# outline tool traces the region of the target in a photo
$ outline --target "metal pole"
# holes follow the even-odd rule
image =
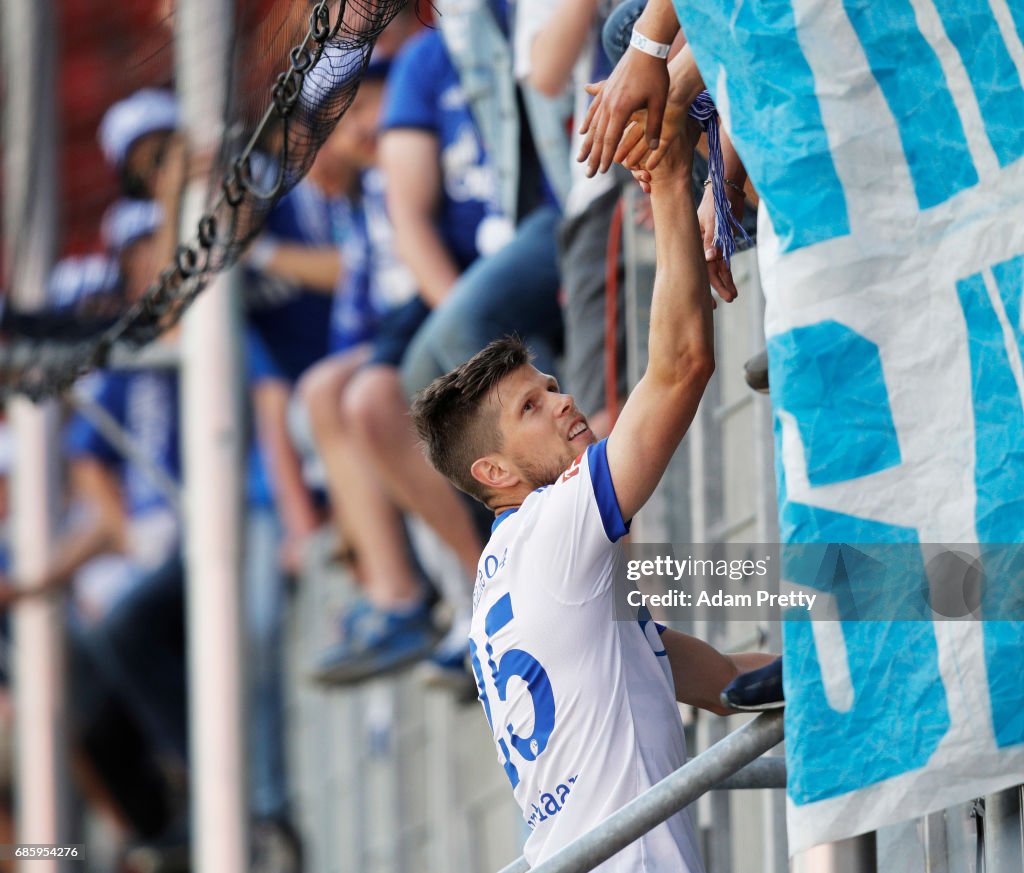
[[[230,273],[213,280],[184,318],[181,350],[185,524],[192,815],[193,828],[192,867],[199,873],[243,873],[247,868],[247,821],[241,609],[241,438],[238,295],[232,295]],[[224,0],[178,0],[175,12],[176,77],[182,118],[194,150],[213,150],[218,144],[226,103],[225,85],[231,54],[231,5]],[[203,205],[204,184],[196,182],[190,187],[183,212],[183,226],[194,230]]]
[[[781,741],[783,737],[783,712],[777,711],[762,714],[693,759],[535,868],[530,868],[523,857],[499,871],[505,873],[582,873],[594,868],[714,787]]]
[[[57,240],[57,144],[53,10],[48,0],[5,0],[1,7],[6,87],[4,118],[4,224],[6,282],[16,304],[29,311],[45,303],[45,282],[53,262]],[[70,822],[64,711],[63,612],[56,599],[32,600],[19,605],[14,612],[13,680],[17,751],[15,767],[17,838],[20,843],[68,843]],[[56,500],[55,408],[52,402],[37,406],[21,397],[11,400],[9,410],[17,457],[11,475],[13,578],[28,585],[42,574],[49,558]],[[27,864],[21,861],[19,869],[36,873],[52,873],[67,866],[50,859]]]
[[[784,758],[773,756],[763,756],[752,761],[734,774],[724,779],[714,787],[714,791],[764,789],[782,789],[786,788],[787,772]]]
[[[926,816],[923,820],[923,836],[925,855],[925,873],[950,873],[950,849],[947,831],[946,811],[942,811]]]
[[[984,853],[986,873],[1017,873],[1024,870],[1024,824],[1022,820],[1022,787],[1018,786],[988,796],[985,800],[985,815],[984,819],[985,837]]]
[[[872,832],[847,839],[816,846],[801,853],[793,859],[792,867],[793,873],[874,873],[877,869],[876,833]]]

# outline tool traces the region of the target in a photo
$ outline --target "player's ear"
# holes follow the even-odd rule
[[[475,480],[491,490],[502,490],[515,485],[519,483],[519,476],[512,471],[499,455],[488,455],[476,460],[471,467],[471,474]]]

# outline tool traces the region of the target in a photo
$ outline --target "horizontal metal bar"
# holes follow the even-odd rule
[[[499,873],[584,873],[592,869],[749,764],[783,739],[783,712],[775,711],[763,713],[690,761],[532,870],[522,856]]]
[[[726,778],[711,789],[714,790],[782,789],[786,787],[787,770],[784,757],[763,757],[756,759],[731,776]]]
[[[758,624],[754,632],[750,635],[737,641],[730,641],[729,646],[729,651],[740,652],[752,650],[765,650],[769,642],[769,630],[762,624]]]
[[[715,407],[712,411],[712,417],[715,422],[721,422],[738,412],[752,405],[753,401],[753,395],[749,392],[736,399],[728,403]]]
[[[725,523],[725,522],[712,526],[709,532],[708,541],[713,542],[725,542],[729,540],[740,531],[757,522],[757,517],[756,513],[751,513],[744,517],[733,522]]]
[[[106,365],[106,369],[131,371],[156,369],[163,370],[177,370],[180,365],[180,349],[177,342],[172,343],[164,341],[150,343],[139,349],[128,348],[116,344],[112,347],[110,355]]]

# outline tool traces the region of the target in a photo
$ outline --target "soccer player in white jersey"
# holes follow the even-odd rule
[[[657,269],[651,313],[648,369],[628,399],[608,439],[596,442],[572,397],[560,392],[556,380],[530,366],[528,350],[515,338],[500,339],[425,390],[414,405],[413,416],[431,462],[460,488],[484,502],[497,516],[478,568],[470,644],[479,693],[505,771],[531,832],[524,854],[532,866],[544,860],[679,767],[687,760],[678,701],[727,715],[718,695],[737,674],[772,661],[770,654],[723,655],[698,639],[646,622],[614,621],[614,578],[624,573],[624,553],[617,541],[654,490],[693,417],[714,366],[711,296],[690,184],[695,129],[675,139],[651,179],[656,238]],[[702,866],[689,813],[675,815],[596,869],[605,873],[700,873]]]

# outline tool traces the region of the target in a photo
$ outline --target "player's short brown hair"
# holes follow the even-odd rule
[[[507,336],[491,343],[467,362],[434,381],[415,398],[412,407],[413,421],[431,464],[461,490],[487,504],[489,495],[488,490],[472,476],[471,469],[474,462],[490,452],[501,450],[502,442],[495,412],[487,409],[487,399],[496,385],[508,375],[531,361],[531,354],[526,346],[517,336]]]

